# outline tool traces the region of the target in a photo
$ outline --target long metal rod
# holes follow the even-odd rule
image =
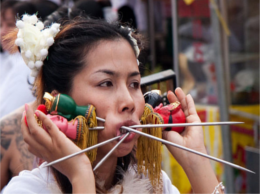
[[[43,167],[47,167],[57,163],[73,157],[77,155],[91,150],[106,144],[116,140],[120,138],[122,136],[119,136],[115,137],[111,139],[105,141],[95,145],[87,148],[75,153],[66,156],[51,162],[43,166]]]
[[[129,127],[132,128],[144,128],[161,127],[177,127],[194,126],[208,126],[225,125],[231,125],[238,124],[242,124],[245,122],[237,122],[233,121],[231,122],[227,121],[229,122],[212,122],[196,123],[185,123],[169,124],[154,124],[138,125],[134,125]],[[102,130],[105,128],[101,126],[97,126],[99,127],[89,128],[89,130]]]
[[[203,153],[190,149],[180,145],[167,141],[151,135],[147,134],[131,128],[129,127],[123,126],[120,128],[127,130],[131,132],[135,132],[136,133],[147,137],[161,142],[165,144],[166,144],[182,149],[199,155],[210,159],[213,160],[217,161],[235,168],[246,171],[252,173],[256,173],[252,171],[240,166],[234,164],[226,161],[224,160],[219,159]],[[100,121],[105,122],[105,119],[104,119],[97,117],[97,120],[102,120]]]
[[[132,128],[143,128],[160,127],[177,127],[194,126],[208,126],[225,125],[242,124],[244,123],[242,122],[206,122],[204,123],[187,123],[171,124],[154,124],[138,125],[134,125],[129,127]]]
[[[185,150],[199,155],[210,159],[219,162],[223,163],[236,168],[239,169],[249,172],[254,173],[256,173],[252,171],[242,167],[217,158],[211,156],[197,151],[193,150],[177,144],[161,139],[156,137],[139,131],[128,127],[123,126],[120,128],[122,128],[129,131],[134,132],[136,133],[150,138],[172,146]]]
[[[130,133],[128,132],[114,147],[108,152],[110,153],[107,153],[105,157],[101,159],[101,161],[97,164],[93,170],[94,172],[99,166],[100,168],[100,166],[111,154],[123,141],[127,138]]]

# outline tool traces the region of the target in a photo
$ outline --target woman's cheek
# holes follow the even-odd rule
[[[139,99],[139,102],[137,104],[137,106],[136,106],[139,118],[140,119],[142,117],[145,105],[145,102],[142,95],[142,99]]]

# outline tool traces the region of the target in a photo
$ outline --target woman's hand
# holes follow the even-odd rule
[[[217,179],[208,159],[172,146],[166,145],[168,149],[184,170],[188,177],[194,192],[195,193],[212,193],[215,187],[218,183]],[[163,138],[169,141],[186,147],[206,154],[206,149],[204,143],[203,135],[203,131],[201,126],[187,126],[184,131],[180,134],[174,131],[163,131]],[[195,105],[193,99],[190,95],[185,95],[182,89],[178,88],[175,90],[176,96],[172,92],[168,92],[167,97],[170,103],[177,101],[181,103],[182,108],[186,117],[186,123],[201,123],[200,119],[196,111]]]
[[[200,126],[187,126],[184,131],[180,134],[174,131],[164,131],[163,134],[163,138],[174,143],[178,144],[197,151],[201,152],[206,153],[206,151],[204,143],[202,127]],[[168,92],[168,96],[167,97],[170,103],[172,103],[176,101],[180,102],[184,113],[186,118],[186,123],[199,123],[201,122],[199,117],[197,114],[193,99],[190,95],[185,95],[181,88],[177,88],[175,91],[177,98],[172,92]],[[185,151],[171,146],[167,146],[171,153],[182,166],[189,166],[193,164],[193,160],[196,160],[197,155]]]
[[[28,150],[35,155],[49,162],[53,161],[60,158],[71,154],[80,151],[80,148],[78,147],[62,133],[52,121],[43,113],[38,110],[34,112],[45,127],[46,131],[43,128],[39,127],[35,119],[33,109],[26,104],[25,107],[25,113],[27,120],[28,128],[26,125],[24,119],[25,116],[23,116],[22,121],[22,131],[24,140],[28,145]],[[73,183],[78,183],[79,180],[84,180],[87,175],[91,187],[88,189],[94,189],[94,191],[88,191],[94,193],[95,193],[95,182],[91,164],[87,156],[83,153],[81,154],[53,165],[53,167],[63,174],[68,177],[73,187]]]

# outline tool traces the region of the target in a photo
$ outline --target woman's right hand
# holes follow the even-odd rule
[[[40,158],[48,162],[51,162],[60,158],[71,154],[80,151],[80,148],[78,147],[60,131],[56,125],[43,113],[39,111],[40,110],[35,111],[36,116],[41,120],[47,131],[42,128],[38,126],[34,116],[34,113],[31,107],[26,104],[25,107],[25,113],[22,119],[21,123],[21,127],[23,135],[24,140],[28,145],[28,149],[31,153]],[[80,181],[84,180],[85,184],[88,183],[88,192],[95,193],[95,181],[93,172],[91,164],[87,156],[83,153],[76,156],[60,162],[52,166],[66,176],[70,181],[74,189],[74,183],[78,184]],[[26,126],[24,119],[26,114],[27,122],[28,126]],[[81,188],[84,186],[75,186],[75,189]],[[88,193],[84,191],[77,190],[77,192]]]

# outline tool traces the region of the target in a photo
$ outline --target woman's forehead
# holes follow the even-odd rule
[[[135,54],[133,49],[129,43],[125,40],[121,39],[115,39],[117,40],[106,41],[102,41],[91,50],[86,57],[86,62],[88,66],[93,66],[93,68],[104,67],[102,68],[110,66],[115,68],[119,66],[126,66],[131,64],[130,68],[131,67],[138,69],[138,66]]]

